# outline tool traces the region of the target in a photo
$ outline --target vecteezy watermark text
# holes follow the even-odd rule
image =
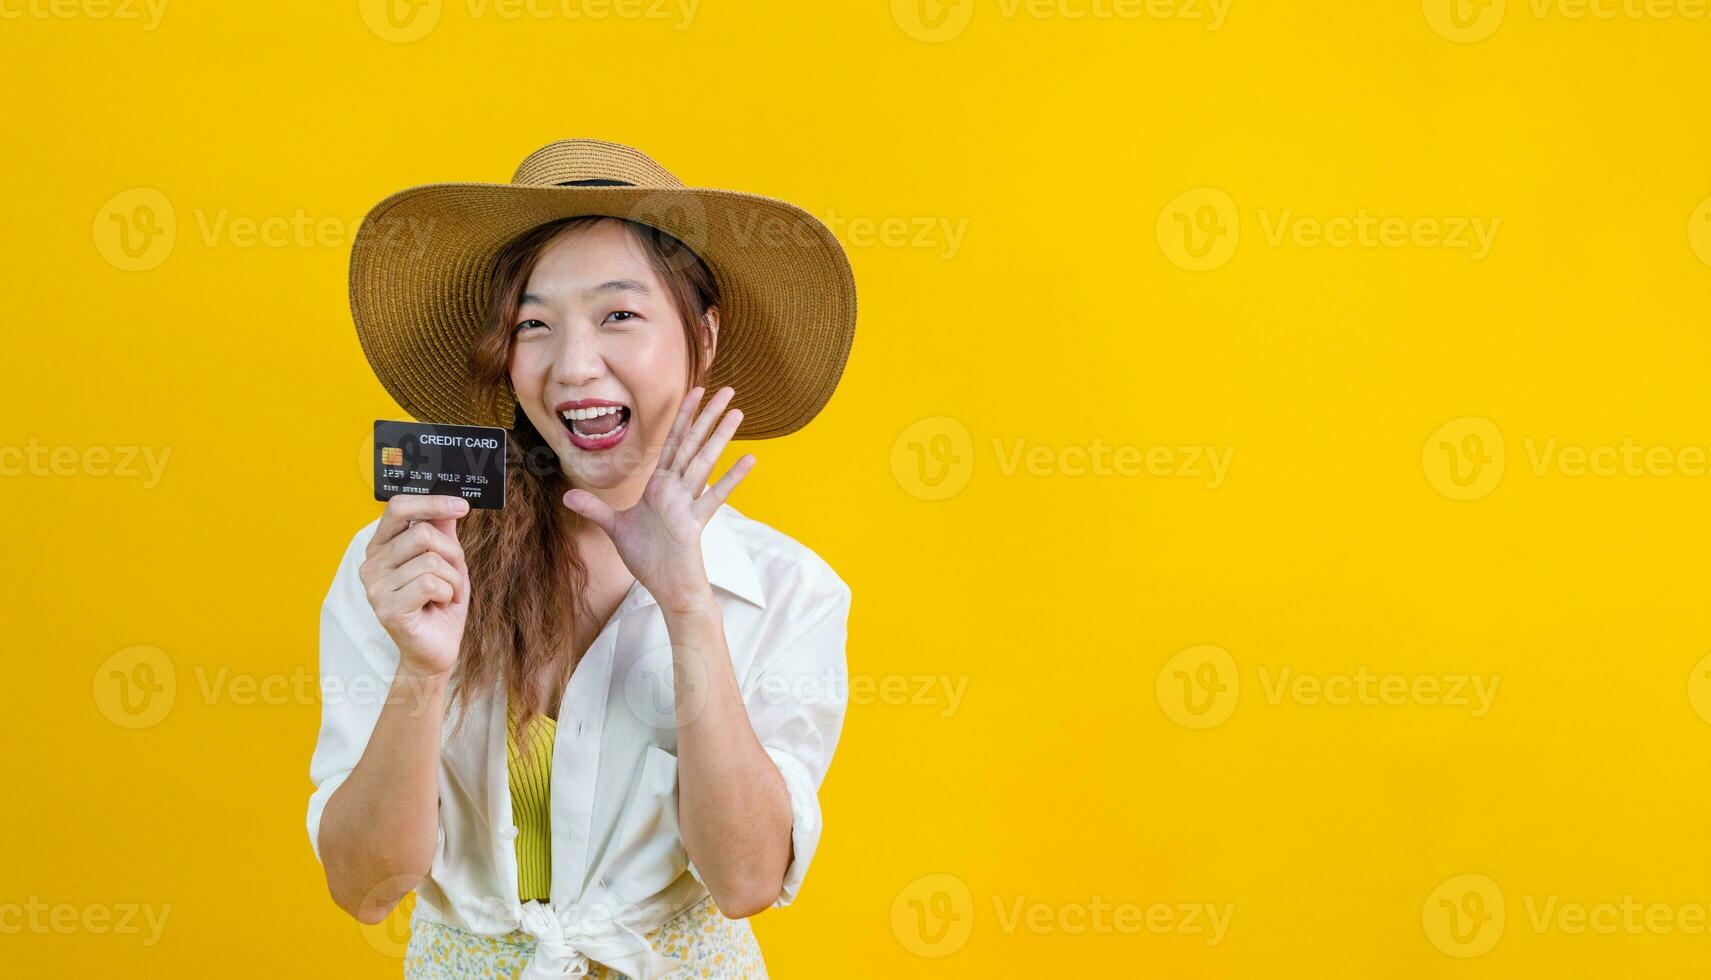
[[[38,934],[53,935],[87,934],[141,937],[141,946],[151,947],[158,943],[173,906],[128,902],[79,904],[63,902],[53,903],[32,896],[22,902],[0,902],[0,935]]]
[[[169,0],[0,0],[0,22],[22,20],[100,20],[141,24],[142,32],[149,33],[159,27]]]
[[[33,436],[24,445],[0,445],[0,477],[73,477],[142,479],[143,489],[152,489],[160,484],[172,447],[128,445],[75,447],[60,445],[46,445]]]

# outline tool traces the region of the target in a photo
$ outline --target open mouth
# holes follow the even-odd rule
[[[612,403],[562,407],[558,412],[574,446],[587,451],[595,451],[612,448],[622,441],[629,428],[631,411],[628,406]]]

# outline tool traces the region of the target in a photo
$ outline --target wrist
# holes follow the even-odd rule
[[[388,703],[402,707],[410,717],[420,717],[424,712],[443,710],[450,684],[450,671],[430,671],[411,665],[407,660],[400,663],[388,693]]]
[[[661,598],[660,603],[662,611],[667,617],[692,618],[712,615],[718,613],[719,607],[711,585],[707,584],[687,594]]]
[[[423,691],[442,690],[449,686],[452,671],[451,667],[441,669],[425,667],[414,664],[406,657],[399,664],[394,680],[394,686],[407,686],[414,690]]]

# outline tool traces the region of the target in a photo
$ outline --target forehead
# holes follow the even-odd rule
[[[538,302],[572,302],[591,297],[602,284],[626,280],[638,284],[653,296],[664,296],[663,286],[643,248],[626,227],[613,219],[560,234],[541,251],[523,291]]]

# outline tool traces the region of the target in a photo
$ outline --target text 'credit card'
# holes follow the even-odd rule
[[[502,428],[378,420],[374,424],[374,499],[384,501],[403,494],[457,496],[467,500],[472,508],[498,509],[504,506],[505,486],[506,431]]]

